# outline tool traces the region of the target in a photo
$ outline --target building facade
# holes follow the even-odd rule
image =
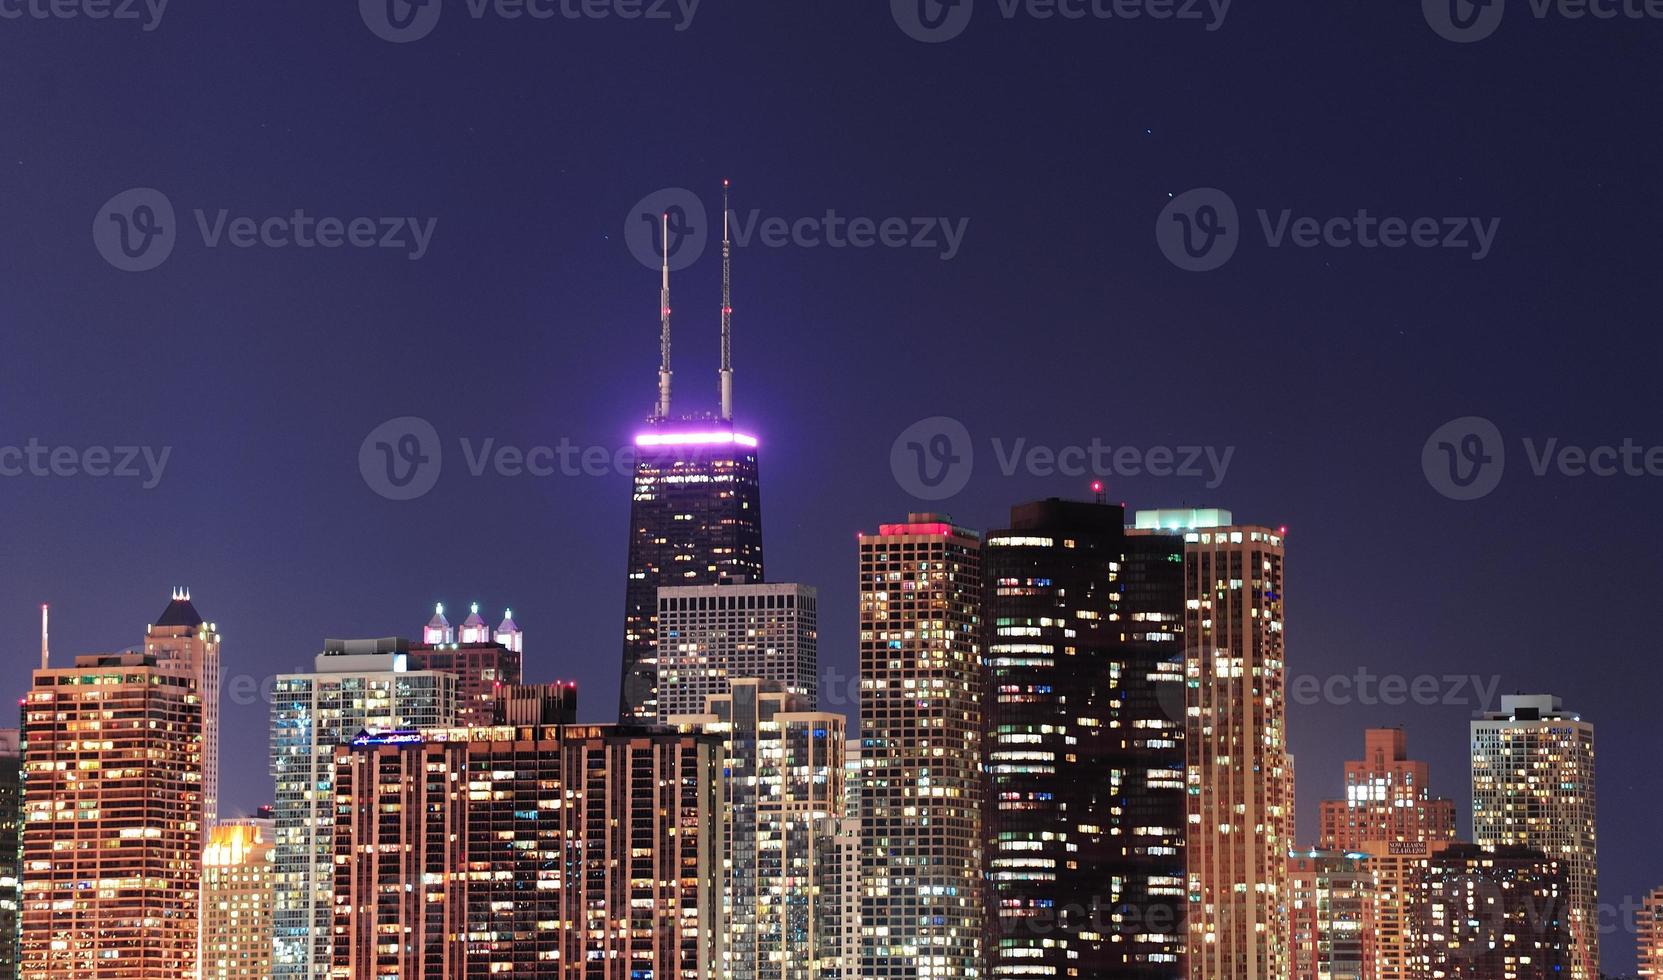
[[[1474,843],[1486,847],[1517,846],[1538,849],[1559,864],[1566,878],[1565,898],[1571,951],[1569,966],[1571,980],[1599,980],[1599,959],[1594,731],[1592,725],[1564,709],[1559,698],[1548,695],[1503,695],[1501,709],[1471,721],[1473,825]]]
[[[507,686],[500,691],[495,706],[496,714],[492,725],[524,726],[534,725],[576,724],[577,719],[578,689],[575,682],[558,682]]]
[[[1643,899],[1637,922],[1637,954],[1638,976],[1643,980],[1660,980],[1663,976],[1663,886],[1648,893]]]
[[[905,523],[882,525],[877,533],[859,535],[860,572],[861,902],[860,974],[869,980],[942,980],[981,977],[984,963],[985,897],[983,893],[981,740],[984,727],[981,655],[981,543],[978,536],[935,514],[912,514]]]
[[[775,680],[735,677],[728,692],[708,696],[706,713],[672,717],[675,726],[720,737],[723,746],[721,793],[725,830],[723,865],[725,960],[723,975],[734,980],[830,980],[841,975],[845,958],[838,839],[843,821],[845,716],[811,710],[810,702]]]
[[[1289,854],[1289,887],[1291,980],[1374,980],[1374,965],[1373,876],[1368,855],[1352,852],[1312,849],[1295,851]]]
[[[1126,536],[1121,506],[1052,500],[1013,507],[1009,528],[988,533],[983,550],[988,795],[983,828],[989,893],[988,962],[992,977],[1180,978],[1183,974],[1185,775],[1182,704],[1183,539],[1175,535]]]
[[[1360,850],[1368,855],[1374,890],[1373,927],[1373,967],[1375,980],[1426,980],[1427,949],[1426,938],[1421,931],[1428,918],[1426,882],[1433,858],[1455,842],[1451,840],[1365,841]]]
[[[18,937],[20,925],[21,894],[20,889],[21,873],[22,777],[21,733],[19,729],[0,729],[0,980],[17,980],[19,963]]]
[[[726,577],[765,582],[757,438],[737,430],[731,421],[655,419],[635,440],[636,456],[629,530],[620,719],[647,722],[658,720],[656,655],[658,590],[666,586],[714,585]]]
[[[274,823],[264,819],[223,820],[210,829],[203,857],[201,940],[201,980],[265,980],[270,977],[273,948],[274,868]]]
[[[333,786],[335,749],[367,731],[452,727],[458,708],[456,676],[447,672],[410,670],[407,641],[389,638],[376,640],[329,640],[316,660],[314,673],[282,675],[276,679],[272,704],[271,772],[275,783],[275,883],[273,976],[287,980],[319,980],[330,975],[332,956],[335,796]]]
[[[799,584],[736,583],[662,588],[658,591],[656,682],[659,721],[704,712],[709,698],[727,694],[731,680],[739,678],[760,678],[778,681],[785,691],[801,697],[811,711],[818,703],[817,593],[813,587]]]
[[[721,973],[725,937],[721,925],[721,750],[718,738],[653,726],[577,725],[446,729],[368,734],[335,751],[335,791],[340,817],[335,826],[334,928],[341,938],[332,953],[337,980],[499,978],[511,975],[568,980],[713,980]]]
[[[198,908],[202,850],[202,710],[194,673],[142,653],[79,656],[73,667],[37,670],[24,704],[21,976],[30,980],[196,980],[198,967]]]
[[[1229,511],[1139,511],[1135,525],[1143,532],[1180,532],[1184,535],[1187,800],[1188,971],[1191,980],[1280,980],[1289,970],[1287,855],[1293,841],[1294,764],[1287,743],[1284,651],[1283,534],[1272,528],[1235,524]]]
[[[458,702],[456,723],[460,727],[482,727],[494,724],[497,716],[497,702],[505,687],[522,684],[523,677],[523,632],[514,621],[511,610],[505,611],[504,618],[495,631],[485,623],[476,602],[459,630],[453,629],[445,618],[442,604],[436,606],[434,616],[423,630],[423,642],[409,646],[408,667],[414,671],[441,671],[454,674],[458,682]]]
[[[1435,980],[1552,980],[1566,976],[1571,964],[1570,934],[1567,925],[1566,881],[1561,863],[1537,850],[1506,845],[1490,848],[1454,842],[1431,857],[1424,886],[1426,890],[1425,917],[1419,929],[1426,945],[1422,976]]]
[[[221,637],[216,625],[205,621],[192,604],[189,589],[175,589],[168,605],[155,623],[148,627],[143,649],[164,665],[175,664],[188,671],[197,679],[203,718],[203,828],[211,827],[218,816],[219,804]]]
[[[1455,807],[1453,800],[1431,797],[1429,764],[1407,758],[1405,731],[1398,729],[1370,729],[1365,732],[1364,758],[1345,763],[1345,798],[1323,801],[1321,805],[1321,844],[1322,848],[1350,851],[1364,850],[1366,841],[1447,841],[1456,838]]]

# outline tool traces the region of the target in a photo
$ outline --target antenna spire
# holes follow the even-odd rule
[[[49,604],[41,604],[41,670],[49,670]]]
[[[669,232],[669,215],[666,211],[662,218],[662,230],[661,241],[663,253],[661,303],[661,366],[659,372],[659,393],[655,418],[666,419],[670,413],[671,385],[671,320],[669,252],[668,238]]]
[[[731,181],[723,179],[723,222],[724,226],[722,284],[720,396],[722,421],[731,421],[733,417],[733,374],[731,354],[732,328],[731,277],[731,252],[729,193]]]

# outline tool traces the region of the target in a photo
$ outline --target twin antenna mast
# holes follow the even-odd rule
[[[733,417],[733,399],[731,270],[732,250],[729,198],[731,181],[724,179],[723,184],[722,301],[721,312],[721,345],[719,383],[720,417],[721,421],[731,421]],[[669,212],[662,215],[661,230],[662,257],[660,363],[656,419],[670,418],[672,377],[671,358],[671,318],[669,248]]]

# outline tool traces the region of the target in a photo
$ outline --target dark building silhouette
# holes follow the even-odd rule
[[[631,510],[620,711],[620,721],[656,722],[658,714],[656,690],[657,592],[661,586],[715,585],[725,578],[764,582],[764,571],[757,440],[721,420],[658,420],[636,438],[637,453]]]
[[[1470,843],[1456,843],[1431,856],[1424,886],[1426,894],[1419,931],[1425,956],[1423,976],[1448,980],[1559,980],[1570,975],[1571,953],[1567,913],[1569,908],[1568,887],[1563,865],[1537,850],[1514,846],[1486,849]]]
[[[990,976],[1169,980],[1183,976],[1185,772],[1181,627],[1184,598],[1183,538],[1175,534],[1126,535],[1122,507],[1051,499],[1012,508],[1010,528],[989,533],[983,549],[987,682],[985,746],[989,787],[984,828],[988,883]]]

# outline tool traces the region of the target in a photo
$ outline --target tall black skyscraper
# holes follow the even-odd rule
[[[983,552],[987,670],[986,753],[989,789],[984,827],[989,882],[989,976],[1174,980],[1183,976],[1185,892],[1182,612],[1183,608],[1183,540],[1175,535],[1126,536],[1121,506],[1050,500],[1013,507],[1010,528],[989,534]]]
[[[671,417],[671,367],[669,269],[666,228],[661,300],[661,359],[657,404],[646,429],[635,437],[637,455],[632,500],[619,720],[656,721],[657,590],[660,586],[709,585],[728,577],[743,577],[752,582],[764,582],[764,572],[757,439],[735,428],[732,411],[733,379],[731,356],[731,241],[724,229],[721,364],[719,375],[719,414],[707,417]]]

